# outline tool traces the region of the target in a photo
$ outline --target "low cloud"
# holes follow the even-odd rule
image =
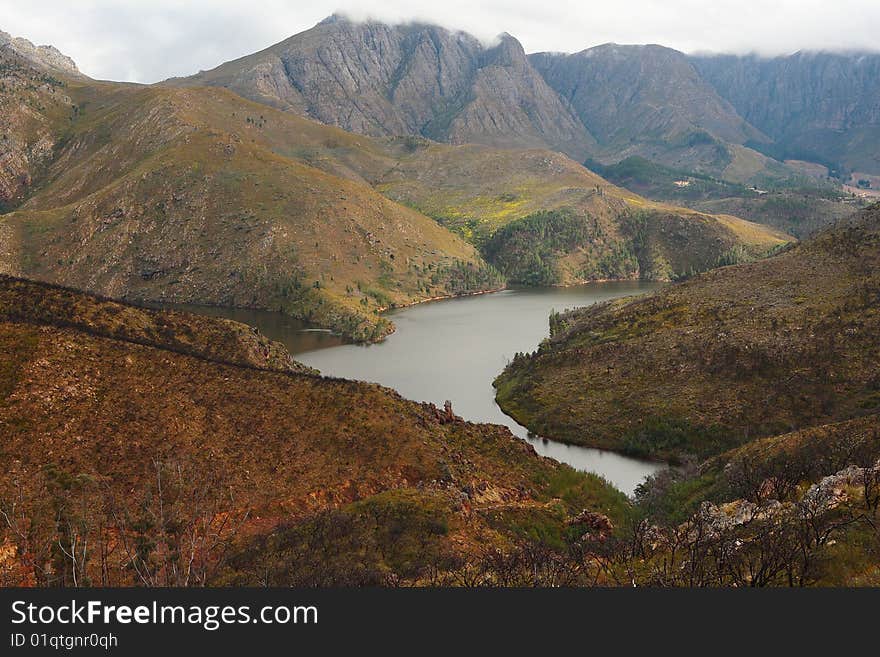
[[[532,0],[446,0],[442,2],[419,0],[261,0],[196,0],[182,3],[177,0],[82,0],[73,4],[65,0],[32,0],[28,3],[0,0],[5,5],[0,29],[39,43],[50,43],[75,59],[83,72],[97,78],[149,82],[193,73],[266,47],[310,27],[336,10],[357,19],[373,18],[392,22],[425,21],[467,31],[488,43],[503,31],[515,35],[529,52],[546,50],[574,52],[601,43],[658,43],[685,51],[750,52],[766,55],[786,54],[799,50],[877,50],[880,6],[876,0],[777,0],[771,3],[764,0],[633,0],[617,2],[571,0],[543,3]]]

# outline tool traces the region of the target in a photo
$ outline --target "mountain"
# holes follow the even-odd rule
[[[503,147],[552,148],[583,160],[594,141],[580,122],[531,66],[520,43],[509,35],[501,35],[497,44],[486,46],[470,35],[424,24],[389,25],[373,21],[356,22],[334,15],[312,28],[267,49],[187,78],[169,81],[177,85],[210,85],[226,87],[245,97],[362,134],[374,136],[414,135],[456,144],[473,142]]]
[[[529,560],[506,563],[500,555],[556,554],[588,531],[577,519],[585,509],[610,533],[626,512],[626,498],[599,479],[537,456],[532,448],[501,426],[468,424],[449,411],[409,401],[378,385],[322,377],[296,366],[283,349],[236,322],[139,308],[45,284],[0,276],[0,448],[4,465],[0,486],[5,521],[0,531],[0,581],[5,586],[272,584],[279,585],[370,585],[452,583],[469,574],[488,584],[516,574],[538,585],[546,576],[532,573]]]
[[[426,144],[401,160],[377,187],[389,197],[416,208],[480,245],[484,256],[513,282],[539,284],[564,284],[600,279],[640,278],[652,280],[666,280],[713,267],[736,251],[746,258],[759,257],[791,240],[787,234],[728,215],[710,215],[667,204],[652,202],[610,183],[563,155],[541,151],[500,151],[478,146],[439,147]]]
[[[878,55],[811,53],[768,59],[751,56],[692,56],[658,45],[601,45],[574,54],[538,53],[527,56],[515,38],[505,34],[489,46],[466,34],[424,24],[388,25],[374,21],[358,22],[334,15],[313,28],[266,49],[188,78],[172,79],[168,85],[222,85],[245,97],[359,133],[374,136],[410,135],[456,144],[477,143],[503,147],[551,148],[582,162],[588,157],[607,165],[635,155],[679,169],[755,186],[808,181],[796,164],[789,166],[782,160],[800,160],[827,165],[832,175],[876,175],[880,169],[871,145],[877,142]]]
[[[64,88],[64,82],[53,74],[53,69],[43,63],[40,56],[43,51],[21,46],[30,43],[20,39],[13,40],[5,32],[0,32],[0,140],[0,213],[22,201],[32,183],[34,175],[54,156],[54,142],[58,128],[69,119],[71,101]]]
[[[686,207],[705,213],[735,215],[785,232],[801,239],[867,205],[866,200],[845,192],[831,183],[817,180],[811,184],[806,182],[799,185],[781,185],[770,190],[759,189],[708,175],[672,167],[638,156],[632,156],[611,165],[604,165],[593,160],[586,162],[589,167],[608,181],[651,199]]]
[[[446,145],[415,137],[368,138],[243,99],[228,90],[213,87],[139,86],[46,74],[19,58],[11,59],[3,81],[10,93],[0,93],[11,118],[4,181],[8,212],[0,217],[0,264],[5,272],[76,287],[116,298],[252,307],[283,311],[362,341],[380,339],[394,327],[379,311],[431,298],[499,288],[506,280],[564,283],[601,278],[669,278],[712,267],[734,252],[756,258],[790,237],[729,216],[715,216],[651,202],[609,184],[565,156],[545,150],[500,149],[481,145]],[[549,237],[524,250],[518,235],[546,222],[545,211],[565,212],[566,239]],[[522,220],[491,245],[487,244],[499,229]]]
[[[0,29],[0,51],[8,55],[13,54],[41,68],[58,71],[68,75],[79,75],[80,73],[74,60],[61,52],[53,46],[49,45],[36,46],[26,39],[19,37],[14,38],[9,34]]]
[[[518,355],[496,381],[498,401],[504,410],[533,431],[578,443],[614,448],[651,456],[711,455],[756,438],[844,420],[880,411],[880,358],[876,337],[880,331],[880,205],[875,205],[776,256],[748,264],[720,268],[651,294],[577,310],[551,317],[551,336],[533,355]]]
[[[645,46],[606,44],[572,54],[537,53],[529,56],[529,60],[556,92],[569,103],[583,123],[597,139],[601,152],[613,162],[630,156],[639,155],[672,166],[736,176],[732,168],[737,153],[728,145],[741,145],[751,141],[766,141],[766,137],[741,117],[730,103],[719,96],[712,86],[703,80],[693,65],[683,53],[657,45]]]
[[[813,161],[825,165],[845,178],[852,172],[880,173],[880,155],[876,146],[880,138],[880,54],[851,53],[800,52],[789,56],[769,58],[725,55],[692,57],[691,61],[702,76],[750,122],[774,141],[769,147],[756,146],[776,158]]]

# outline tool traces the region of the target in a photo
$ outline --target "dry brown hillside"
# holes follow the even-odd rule
[[[465,423],[451,413],[409,401],[378,385],[331,379],[290,368],[274,346],[234,322],[141,309],[42,284],[3,277],[0,284],[0,461],[5,464],[0,479],[0,585],[195,585],[207,583],[292,584],[427,582],[483,561],[493,549],[515,550],[541,536],[564,545],[568,519],[587,508],[618,520],[625,511],[624,497],[599,480],[542,458],[503,427]],[[267,347],[277,357],[266,361]]]

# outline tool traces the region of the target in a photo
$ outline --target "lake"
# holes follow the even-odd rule
[[[507,425],[514,434],[531,443],[538,453],[569,464],[579,469],[598,473],[628,495],[647,476],[665,467],[661,464],[631,458],[608,451],[569,445],[534,436],[502,411],[495,402],[492,382],[517,351],[530,352],[549,334],[549,313],[657,289],[659,284],[633,281],[588,284],[563,288],[524,288],[426,303],[388,312],[398,329],[381,343],[369,345],[352,344],[324,330],[311,328],[294,319],[279,313],[242,309],[192,308],[188,310],[225,317],[256,326],[264,335],[284,343],[299,361],[320,370],[323,374],[380,383],[413,400],[434,402],[440,407],[449,399],[456,414],[467,420]]]

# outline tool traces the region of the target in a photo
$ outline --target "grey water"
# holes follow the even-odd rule
[[[623,296],[643,293],[657,288],[655,283],[629,281],[586,284],[562,288],[523,288],[425,303],[388,312],[398,330],[380,343],[368,345],[353,344],[325,330],[315,329],[280,313],[243,309],[187,308],[199,312],[222,316],[255,326],[267,337],[282,342],[298,360],[328,375],[374,382],[396,389],[402,396],[419,401],[430,401],[440,406],[451,400],[454,412],[466,420],[506,425],[516,435],[532,444],[536,451],[581,470],[597,473],[629,495],[644,478],[663,468],[663,464],[626,457],[614,452],[571,445],[532,435],[497,406],[492,382],[516,352],[531,352],[549,333],[549,313]]]

